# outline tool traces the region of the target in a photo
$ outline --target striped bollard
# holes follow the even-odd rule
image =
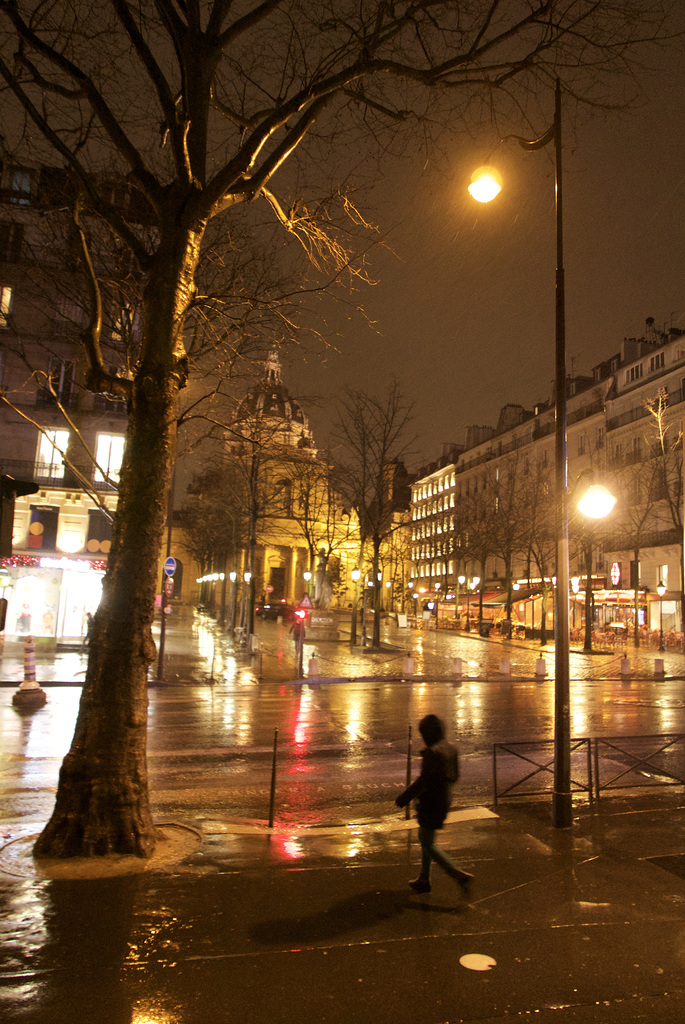
[[[19,709],[33,710],[44,706],[47,700],[46,694],[36,681],[35,656],[35,641],[33,637],[27,636],[24,643],[24,679],[19,688],[13,696],[12,701],[13,706]]]

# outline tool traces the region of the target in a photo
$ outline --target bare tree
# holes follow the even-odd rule
[[[521,480],[522,499],[525,505],[526,511],[523,522],[525,531],[524,537],[528,578],[531,578],[531,568],[535,567],[540,580],[542,605],[541,612],[541,647],[547,643],[547,620],[546,607],[556,560],[556,534],[554,522],[554,504],[551,468],[546,461],[539,459],[532,465],[524,464]]]
[[[656,476],[655,483],[661,508],[665,510],[665,517],[671,524],[679,550],[681,622],[685,624],[685,584],[684,573],[685,541],[683,529],[683,434],[680,418],[672,419],[668,416],[668,392],[660,387],[655,398],[644,403],[646,409],[650,415],[652,428],[650,446],[656,460]]]
[[[518,452],[514,452],[489,469],[486,480],[486,485],[492,504],[491,524],[493,553],[501,559],[504,567],[504,583],[506,591],[506,620],[511,621],[511,611],[513,584],[513,566],[516,556],[525,550],[525,522],[527,510],[520,485],[520,466]]]
[[[216,457],[212,466],[194,478],[188,488],[186,501],[181,512],[186,545],[200,566],[203,575],[216,572],[224,575],[218,619],[222,622],[226,621],[227,577],[231,571],[237,572],[239,555],[245,544],[246,530],[246,501],[240,487],[240,481],[226,473],[226,462]],[[228,598],[228,629],[232,631],[235,625],[235,584],[233,580]],[[215,612],[213,587],[209,602],[209,612]]]
[[[628,549],[632,554],[631,577],[630,584],[634,591],[633,604],[634,645],[637,649],[640,644],[639,615],[639,563],[642,550],[649,546],[663,521],[662,503],[666,496],[663,464],[660,458],[660,448],[655,452],[645,446],[645,451],[640,450],[623,466],[614,466],[620,493],[617,497],[617,506],[613,515],[610,529],[616,531],[607,537],[607,545],[610,549],[619,550]]]
[[[146,672],[154,657],[151,629],[157,574],[177,432],[177,401],[190,373],[183,328],[197,295],[195,278],[207,226],[213,218],[231,218],[242,204],[266,203],[281,226],[314,262],[362,273],[350,263],[347,234],[317,204],[311,182],[325,164],[329,178],[339,172],[331,155],[337,139],[349,147],[350,129],[388,146],[428,108],[431,89],[454,125],[471,115],[476,99],[489,109],[501,96],[511,114],[562,68],[575,93],[596,81],[602,68],[627,67],[630,45],[662,32],[663,5],[613,0],[540,0],[523,6],[480,0],[466,6],[452,2],[360,3],[356,0],[247,0],[238,6],[225,0],[116,0],[94,6],[90,0],[0,0],[0,74],[5,84],[4,146],[18,158],[37,158],[47,148],[68,172],[80,197],[130,251],[143,281],[140,351],[130,376],[113,373],[102,357],[98,275],[92,274],[92,308],[82,338],[89,365],[88,387],[126,399],[131,412],[107,577],[92,636],[88,669],[74,740],[62,766],[54,814],[34,848],[39,855],[130,853],[149,856],[155,845],[146,769]],[[114,167],[147,206],[154,231],[142,233],[97,182],[94,168]],[[87,235],[82,233],[81,259],[88,264]]]
[[[348,391],[340,404],[340,412],[334,435],[340,446],[338,456],[340,484],[345,502],[354,510],[358,520],[361,541],[370,540],[372,547],[371,579],[373,584],[374,613],[373,646],[380,647],[380,627],[381,595],[378,583],[381,545],[402,523],[398,513],[409,504],[406,472],[402,460],[410,453],[412,441],[407,435],[413,409],[401,396],[397,384],[392,382],[383,397],[376,398],[360,391]]]
[[[307,546],[309,557],[309,570],[316,581],[315,604],[320,606],[324,603],[322,586],[327,576],[330,558],[349,540],[351,515],[345,510],[341,496],[335,487],[333,466],[329,457],[325,453],[316,459],[299,460],[290,464],[288,470],[292,486],[291,516],[299,528]]]

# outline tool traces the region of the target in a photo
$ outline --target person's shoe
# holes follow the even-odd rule
[[[408,882],[409,886],[415,891],[419,893],[427,893],[431,891],[431,885],[429,881],[419,876],[420,877]]]
[[[471,885],[473,881],[473,875],[463,872],[457,880],[464,896],[468,898],[470,895],[471,889]]]

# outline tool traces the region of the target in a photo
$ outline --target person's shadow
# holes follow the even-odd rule
[[[464,912],[466,906],[442,905],[396,890],[373,890],[355,894],[328,907],[298,918],[289,917],[258,922],[249,932],[253,940],[265,946],[297,944],[313,944],[329,941],[343,934],[364,929],[399,916],[406,911],[460,915]]]

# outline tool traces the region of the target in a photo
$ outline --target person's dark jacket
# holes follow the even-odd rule
[[[450,806],[451,796],[451,785],[458,779],[458,750],[444,738],[444,729],[440,720],[433,716],[426,716],[435,721],[429,723],[429,728],[423,729],[425,719],[421,722],[419,727],[424,739],[429,745],[421,752],[422,766],[419,776],[396,800],[397,806],[402,807],[416,799],[419,825],[433,829],[442,828]]]

